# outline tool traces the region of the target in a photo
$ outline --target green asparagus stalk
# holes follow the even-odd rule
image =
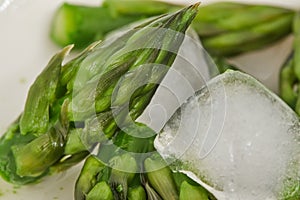
[[[41,74],[31,87],[24,111],[21,116],[8,130],[0,140],[0,173],[6,180],[15,184],[24,184],[37,181],[42,177],[50,173],[65,169],[81,161],[97,144],[112,138],[123,124],[129,124],[141,114],[150,101],[160,82],[167,72],[156,67],[150,68],[140,68],[149,63],[163,65],[167,68],[171,66],[184,37],[184,33],[195,16],[197,11],[198,3],[180,11],[166,16],[160,17],[127,32],[116,39],[110,39],[101,43],[92,44],[77,57],[66,64],[62,65],[62,59],[70,49],[69,46],[53,57],[48,66]],[[135,82],[137,77],[143,77],[147,82],[143,85],[136,88],[131,85],[138,86]],[[39,88],[38,84],[51,85],[46,89]],[[122,91],[135,90],[132,95]],[[145,44],[137,49],[136,44]],[[49,71],[59,76],[49,75]],[[94,110],[90,113],[90,108],[94,106]],[[33,122],[40,119],[37,125]],[[116,91],[113,99],[112,92]]]
[[[48,122],[50,117],[49,114],[49,105],[55,101],[56,94],[55,94],[58,87],[62,64],[64,58],[69,52],[72,48],[72,46],[68,46],[62,51],[53,57],[50,61],[48,65],[42,73],[37,78],[32,86],[29,91],[23,115],[21,116],[20,123],[21,134],[25,135],[29,132],[33,132],[38,136],[42,134],[47,131],[49,124]],[[35,95],[40,94],[42,95]],[[47,76],[44,75],[47,74]]]
[[[203,42],[203,44],[210,54],[217,56],[231,56],[253,50],[262,48],[277,41],[290,33],[292,25],[293,11],[288,9],[264,5],[255,5],[227,2],[218,2],[206,6],[202,6],[199,13],[193,22],[192,26],[198,34]],[[170,12],[183,6],[181,5],[176,5],[158,1],[149,0],[145,1],[135,0],[106,0],[102,6],[96,8],[108,9],[111,16],[112,14],[115,18],[113,19],[108,17],[106,21],[110,21],[111,26],[118,25],[120,19],[128,17],[135,17],[139,20],[148,17]],[[89,33],[91,38],[98,39],[96,31],[102,36],[104,36],[103,32],[107,27],[99,22],[98,24],[99,30],[95,30],[95,26],[84,26],[79,23],[74,23],[66,17],[63,19],[53,21],[52,34],[55,39],[57,34],[53,30],[62,30],[60,21],[69,22],[82,32]],[[68,35],[73,35],[80,40],[80,35],[74,30],[59,31],[62,38],[72,38]],[[77,41],[70,39],[62,44],[78,43]],[[73,12],[75,16],[76,13],[81,14],[75,9],[81,5],[74,5]],[[83,36],[79,46],[83,46],[86,40]],[[96,21],[96,15],[85,17]],[[100,30],[103,25],[103,31],[100,31]],[[59,8],[63,13],[63,9]],[[60,16],[68,16],[63,14]],[[113,26],[110,30],[113,30]],[[103,19],[99,17],[98,19]],[[55,40],[55,42],[60,43]]]
[[[236,31],[245,30],[248,28],[273,20],[283,15],[291,13],[289,10],[277,7],[262,5],[252,5],[244,4],[229,2],[217,2],[219,3],[212,4],[205,6],[197,16],[194,21],[193,26],[198,33],[203,37],[209,37],[217,35],[228,32],[232,32]],[[214,15],[210,14],[214,12]]]
[[[78,6],[67,3],[64,3],[57,11],[53,20],[51,31],[50,35],[53,41],[62,46],[65,46],[69,44],[76,44],[76,47],[81,48],[94,41],[99,39],[103,39],[103,36],[109,32],[122,26],[140,19],[139,17],[131,16],[125,16],[118,18],[112,16],[109,9],[102,7],[98,7]],[[115,23],[110,23],[113,21]]]
[[[133,1],[126,1],[122,3],[118,1],[110,0],[105,2],[103,6],[83,6],[73,5],[69,3],[65,3],[61,5],[54,16],[52,23],[50,35],[53,41],[62,46],[65,46],[69,44],[76,44],[76,48],[81,48],[96,40],[104,39],[105,35],[114,30],[128,24],[145,18],[170,12],[171,10],[176,11],[170,8],[178,8],[178,6],[161,2],[157,3],[151,1],[131,3]],[[128,9],[134,9],[128,14]],[[141,13],[137,13],[136,10],[141,10]],[[124,15],[123,12],[127,12]]]
[[[300,40],[300,12],[297,12],[295,15],[293,22],[293,26],[294,44],[294,61],[295,59],[294,64],[295,65],[294,70],[298,80],[300,79],[300,46],[299,48]]]
[[[293,57],[293,53],[285,63],[281,70],[280,77],[280,95],[283,100],[292,108],[295,109],[296,104],[297,100],[297,92],[295,91],[297,83],[297,79],[294,73],[293,63],[294,63]]]
[[[300,13],[298,12],[297,12],[294,17],[293,22],[293,30],[294,40],[293,51],[286,61],[282,67],[280,75],[280,95],[283,100],[293,109],[297,112],[296,113],[300,114],[300,93],[299,89],[300,73],[300,60],[299,56],[300,50]]]
[[[268,21],[243,29],[235,31],[229,32],[206,38],[203,38],[203,45],[207,51],[213,55],[222,56],[232,56],[241,53],[264,47],[278,40],[284,36],[287,36],[291,31],[291,26],[293,18],[293,14],[294,13],[290,12]]]
[[[175,11],[183,7],[182,5],[178,5],[160,1],[146,0],[142,1],[138,0],[105,0],[103,3],[103,7],[106,7],[110,9],[111,13],[112,13],[116,16],[128,16],[132,15],[137,16],[144,16],[149,17]]]
[[[35,131],[21,135],[21,121],[23,116],[31,116],[33,121],[38,119],[37,113],[45,116],[49,113],[48,108],[45,109],[45,104],[43,103],[36,105],[36,107],[28,105],[28,102],[25,107],[29,107],[34,108],[31,114],[23,114],[9,127],[7,132],[0,138],[0,175],[7,181],[17,184],[25,184],[36,181],[38,179],[44,176],[48,173],[48,167],[59,159],[59,158],[63,153],[63,143],[66,137],[66,130],[69,128],[65,118],[66,106],[67,103],[61,107],[61,111],[62,115],[56,121],[54,125],[42,135],[38,132],[35,132],[37,126],[32,126],[31,120],[28,120],[28,127]],[[61,57],[63,57],[71,48],[67,47],[53,57],[49,64],[36,81],[40,85],[44,76],[44,80],[48,82],[47,76],[56,79],[52,74],[48,74],[54,63],[57,68],[58,64],[56,60],[62,61]],[[49,90],[37,90],[38,88],[33,85],[30,90],[28,99],[34,104],[42,99],[49,103],[50,102],[45,97],[54,98],[49,95]],[[31,97],[36,94],[31,92],[34,90],[42,93],[40,97]],[[42,110],[46,110],[47,114],[38,111],[40,106]],[[48,120],[48,117],[45,118],[41,117],[40,120]],[[24,177],[27,173],[31,175]],[[53,122],[48,121],[48,125]],[[39,123],[40,124],[46,124],[45,122]]]

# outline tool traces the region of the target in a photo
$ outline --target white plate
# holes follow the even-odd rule
[[[26,96],[29,87],[39,73],[45,66],[50,58],[59,48],[50,42],[48,35],[50,20],[57,6],[65,0],[0,0],[0,64],[1,68],[0,79],[0,135],[4,132],[7,127],[19,114],[23,109]],[[67,172],[49,177],[39,184],[17,188],[0,179],[0,199],[11,200],[19,199],[17,200],[42,199],[46,200],[61,199],[66,200],[73,199],[73,189],[75,181],[80,169],[80,164]],[[290,51],[291,41],[290,37],[275,46],[269,49],[234,58],[234,61],[241,66],[244,66],[245,71],[256,75],[260,80],[265,81],[268,86],[274,90],[277,88],[277,78],[278,70],[284,59]],[[270,3],[282,6],[294,8],[300,8],[300,2],[297,0],[288,0],[284,1],[280,0],[248,0],[252,3]],[[100,1],[92,0],[74,0],[68,2],[81,2],[95,5],[100,4]],[[167,0],[170,2],[182,2],[187,4],[198,2],[194,0],[184,1],[186,0]],[[204,4],[212,2],[216,0],[201,0]],[[270,66],[274,69],[270,71]]]

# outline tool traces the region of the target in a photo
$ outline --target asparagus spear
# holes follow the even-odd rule
[[[63,50],[55,56],[33,85],[29,94],[24,112],[19,120],[10,127],[8,131],[0,140],[0,173],[7,181],[17,184],[24,184],[36,181],[50,172],[56,172],[67,168],[81,161],[97,144],[113,137],[121,124],[129,123],[140,115],[151,99],[157,88],[157,85],[163,78],[168,70],[160,70],[156,67],[133,71],[148,63],[161,64],[168,68],[172,65],[184,37],[184,33],[196,14],[198,3],[176,13],[155,19],[132,30],[125,33],[120,37],[116,39],[90,45],[86,50],[77,57],[61,67],[62,59],[70,47]],[[136,78],[140,76],[151,82],[143,85],[131,95],[122,91],[128,91],[136,89],[127,83],[135,85]],[[50,89],[40,90],[37,85],[44,81],[45,85],[51,85]],[[41,122],[37,129],[34,123],[22,123],[20,121],[33,122],[40,117]],[[53,68],[62,70],[54,70],[59,77],[49,76],[48,71]],[[95,104],[95,113],[91,113],[89,109]],[[137,44],[141,45],[141,41],[146,45],[136,49]],[[115,89],[115,99],[112,99],[112,93]],[[36,105],[30,105],[36,102],[44,102]],[[91,90],[91,85],[96,87]],[[89,95],[86,91],[92,91]],[[33,112],[28,108],[34,108]],[[126,78],[121,78],[124,74]],[[40,112],[40,109],[46,112]]]
[[[200,11],[193,22],[192,25],[201,38],[203,42],[204,47],[208,50],[210,54],[220,56],[230,56],[249,51],[265,47],[265,46],[277,41],[281,38],[289,34],[291,30],[293,11],[283,8],[264,5],[254,5],[226,2],[220,2],[201,7]],[[149,0],[145,1],[133,0],[106,0],[103,5],[96,8],[108,9],[111,15],[115,17],[114,19],[108,17],[107,20],[110,21],[111,26],[118,25],[120,19],[128,17],[136,17],[136,20],[169,12],[175,9],[182,7],[182,5],[177,5],[156,1]],[[54,20],[52,30],[62,30],[60,21],[69,22],[73,24],[75,28],[90,35],[89,38],[96,40],[96,31],[103,37],[103,32],[107,29],[105,25],[98,24],[98,30],[93,26],[84,26],[79,23],[74,23],[66,17],[59,20]],[[80,36],[76,31],[69,29],[70,30],[60,31],[58,36],[62,38],[71,38],[62,44],[76,43],[70,36],[74,35],[80,41]],[[76,9],[82,7],[79,5],[74,5],[70,12],[81,14]],[[96,15],[94,16],[86,16],[86,20],[96,20]],[[85,41],[83,36],[79,44],[83,45]],[[52,31],[54,39],[56,37],[56,32]],[[59,7],[60,13],[64,13],[63,9]],[[104,31],[100,31],[102,25]],[[60,16],[68,16],[63,14]]]
[[[56,12],[52,22],[50,35],[53,41],[62,46],[70,44],[76,44],[76,48],[81,48],[94,41],[97,40],[103,39],[105,35],[111,31],[133,22],[152,16],[163,14],[171,11],[173,7],[179,7],[174,5],[170,8],[171,4],[161,3],[162,2],[156,3],[148,1],[142,3],[138,2],[134,3],[131,1],[121,2],[122,3],[113,0],[104,2],[104,5],[100,7],[84,6],[80,6],[67,3],[62,4]],[[135,8],[129,13],[123,14],[123,10],[127,12],[129,8]],[[144,11],[140,13],[135,12],[138,10]]]
[[[125,16],[117,18],[112,16],[109,9],[102,7],[98,7],[78,6],[67,3],[64,3],[56,12],[55,16],[53,20],[51,31],[50,35],[53,41],[62,46],[75,43],[77,48],[81,48],[94,41],[99,39],[103,39],[104,35],[111,31],[141,18],[134,16]],[[113,21],[115,23],[110,23]]]
[[[48,65],[38,78],[34,81],[36,82],[31,87],[28,94],[28,98],[25,106],[24,113],[21,117],[20,122],[20,128],[21,134],[25,135],[30,132],[32,132],[38,136],[43,133],[47,131],[49,125],[48,122],[50,117],[49,114],[49,105],[55,101],[56,95],[56,91],[58,87],[62,64],[64,57],[68,54],[72,47],[73,46],[69,46],[65,48],[51,59]],[[35,95],[40,94],[42,95]]]
[[[285,63],[282,68],[280,74],[280,95],[283,100],[292,108],[295,109],[296,104],[297,100],[297,91],[294,91],[298,88],[296,88],[297,84],[297,79],[294,73],[293,62],[294,64],[293,55],[294,54],[292,54]]]
[[[198,32],[202,36],[212,36],[217,35],[221,33],[244,30],[255,25],[267,22],[285,14],[292,13],[289,10],[282,8],[264,5],[254,5],[242,4],[230,2],[221,2],[209,5],[208,5],[203,8],[201,13],[195,18],[194,27]],[[211,15],[211,13],[218,13],[215,15]]]
[[[293,26],[294,44],[294,53],[295,61],[294,66],[295,64],[294,70],[298,80],[299,78],[300,80],[300,54],[300,46],[299,48],[300,40],[300,12],[297,12],[295,15],[293,22]]]
[[[261,23],[247,28],[221,34],[203,39],[203,45],[207,51],[214,55],[221,56],[230,56],[249,51],[254,49],[258,49],[264,47],[272,42],[277,41],[284,36],[288,35],[290,33],[293,16],[293,13],[287,13],[266,22]]]
[[[286,61],[282,67],[280,75],[280,95],[283,100],[286,101],[289,106],[296,111],[296,113],[300,114],[299,82],[300,78],[300,60],[299,56],[300,48],[299,44],[300,40],[300,13],[298,12],[294,15],[293,22],[293,30],[294,40],[293,51]]]

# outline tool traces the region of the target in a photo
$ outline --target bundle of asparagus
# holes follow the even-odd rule
[[[155,132],[143,124],[137,124],[133,127],[128,127],[127,132],[121,131],[113,138],[112,143],[106,144],[100,147],[99,151],[97,156],[89,156],[84,165],[76,184],[75,191],[75,199],[78,200],[111,200],[116,199],[143,200],[147,199],[151,200],[158,199],[178,199],[182,200],[189,199],[195,199],[204,200],[215,199],[215,197],[201,186],[183,173],[171,171],[168,165],[155,150],[154,145]]]
[[[291,30],[292,19],[294,14],[291,10],[271,6],[259,5],[251,5],[227,2],[220,2],[201,7],[200,11],[191,25],[197,32],[203,42],[203,45],[210,54],[220,56],[232,56],[241,53],[265,47],[270,44],[289,34]],[[149,0],[145,1],[135,0],[105,0],[102,6],[94,7],[90,7],[65,3],[58,10],[54,17],[51,32],[51,36],[54,42],[63,46],[73,43],[80,47],[85,46],[92,41],[102,38],[110,31],[131,22],[143,19],[149,17],[169,12],[184,6]]]
[[[125,33],[116,39],[92,44],[78,56],[62,66],[62,61],[71,49],[72,45],[67,47],[53,57],[46,68],[38,77],[31,87],[27,99],[24,111],[16,121],[0,139],[0,174],[6,180],[15,184],[25,184],[35,182],[47,174],[63,170],[79,162],[86,157],[97,144],[108,140],[115,136],[121,126],[126,126],[139,116],[150,101],[160,82],[173,62],[184,37],[184,33],[197,13],[198,3],[172,14],[159,17]],[[145,64],[154,64],[150,68]],[[145,85],[138,85],[142,80]],[[161,70],[160,65],[166,66]],[[133,92],[131,96],[127,92]]]

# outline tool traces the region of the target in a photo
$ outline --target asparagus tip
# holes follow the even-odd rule
[[[191,6],[193,9],[198,9],[199,5],[200,7],[201,2],[198,2],[194,4]]]
[[[73,48],[74,46],[74,44],[71,44],[63,48],[62,52],[62,56],[64,57],[68,55]]]
[[[97,41],[96,41],[90,44],[86,49],[88,51],[93,49],[97,46],[103,41],[99,40]]]

